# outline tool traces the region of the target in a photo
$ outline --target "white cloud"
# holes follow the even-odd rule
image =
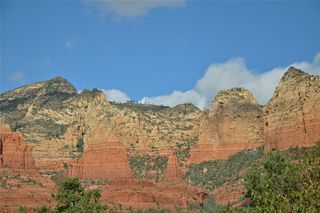
[[[111,101],[120,103],[124,103],[130,100],[129,96],[126,93],[116,89],[107,90],[103,89],[99,89],[102,91],[106,94],[108,102],[109,101]]]
[[[23,71],[22,70],[18,70],[14,72],[9,76],[9,80],[14,83],[25,83],[26,81],[26,77]]]
[[[243,59],[239,58],[230,59],[224,63],[213,64],[209,66],[203,77],[199,79],[194,88],[185,92],[175,91],[169,95],[164,95],[156,97],[145,97],[139,102],[146,103],[161,104],[170,106],[174,106],[182,103],[191,102],[200,108],[209,107],[214,97],[219,90],[235,87],[243,87],[251,91],[260,104],[265,104],[271,97],[282,76],[287,70],[289,66],[293,66],[315,76],[320,74],[320,52],[315,57],[313,62],[305,62],[307,61],[293,63],[285,67],[280,67],[258,74],[248,69]]]
[[[201,95],[195,91],[193,90],[188,90],[190,91],[183,92],[177,91],[173,91],[170,95],[166,95],[155,97],[145,97],[138,102],[140,103],[147,104],[151,103],[149,104],[163,105],[172,107],[182,103],[192,103],[200,108],[204,108],[206,99]]]
[[[96,6],[104,12],[107,13],[111,13],[117,16],[118,17],[128,18],[132,18],[144,15],[149,11],[155,8],[163,7],[168,8],[174,8],[179,7],[184,5],[186,0],[104,0],[100,1],[90,0],[85,1],[91,5],[93,5],[92,4]]]

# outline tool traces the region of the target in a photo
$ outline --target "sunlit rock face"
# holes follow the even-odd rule
[[[183,183],[181,179],[189,164],[202,162],[207,160],[224,159],[240,151],[265,145],[265,151],[276,149],[282,150],[294,146],[313,146],[320,138],[320,76],[312,76],[291,67],[281,80],[271,100],[263,107],[257,103],[251,92],[243,88],[234,88],[220,91],[213,101],[210,109],[202,111],[191,104],[182,104],[172,108],[145,104],[109,102],[103,92],[96,89],[77,92],[73,85],[61,77],[25,86],[0,94],[0,124],[1,158],[0,171],[5,171],[11,179],[18,177],[17,172],[27,178],[33,178],[40,183],[31,186],[25,183],[20,184],[23,179],[13,180],[21,185],[21,189],[0,189],[0,209],[4,206],[15,208],[12,198],[23,204],[52,203],[51,193],[54,191],[55,183],[37,173],[36,168],[43,174],[57,173],[80,178],[85,181],[95,179],[111,179],[111,184],[102,189],[102,200],[131,205],[136,208],[165,207],[172,209],[176,206],[185,207],[196,199],[197,205],[203,203],[202,190]],[[167,158],[166,168],[162,171],[159,178],[136,180],[130,162],[130,156],[161,156]],[[232,186],[228,182],[212,191],[217,203],[224,204],[237,200],[245,191],[240,182]],[[159,171],[153,168],[147,174],[151,177],[158,177]],[[33,194],[40,195],[35,198]]]
[[[304,72],[293,67],[290,67],[288,71],[285,73],[273,95],[272,99],[264,106],[264,121],[265,129],[264,133],[265,151],[275,150],[283,150],[293,146],[313,146],[315,143],[320,141],[320,76],[311,76]]]
[[[251,92],[243,88],[234,88],[232,89],[220,91],[215,98],[210,109],[202,123],[200,130],[200,140],[197,146],[191,150],[191,156],[189,161],[198,163],[206,160],[217,159],[224,159],[233,154],[245,149],[255,148],[262,145],[263,141],[263,123],[262,108],[256,101]]]
[[[9,125],[0,123],[0,168],[7,167],[14,169],[32,170],[36,170],[35,163],[35,162],[32,155],[32,150],[31,146],[27,144],[24,140],[22,140],[19,134],[15,132],[11,132]]]
[[[96,142],[89,145],[80,159],[75,160],[69,164],[69,176],[74,176],[78,177],[82,179],[108,179],[112,180],[117,179],[130,179],[132,176],[131,169],[130,169],[127,155],[127,151],[123,144],[117,141],[101,141],[100,143]]]

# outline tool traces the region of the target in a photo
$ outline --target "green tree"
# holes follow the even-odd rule
[[[271,152],[266,154],[261,161],[247,171],[245,178],[245,185],[248,191],[248,194],[252,201],[252,206],[256,208],[259,212],[319,212],[320,208],[320,158],[320,145],[310,151],[306,152],[306,155],[298,162],[292,162],[290,158],[282,152]]]
[[[101,195],[99,190],[85,190],[78,178],[69,178],[60,185],[58,189],[58,193],[56,194],[55,198],[57,202],[56,210],[59,212],[106,212],[106,206],[100,204],[99,199]]]

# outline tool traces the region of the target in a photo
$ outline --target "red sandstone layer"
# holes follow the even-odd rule
[[[0,168],[5,167],[9,167],[15,169],[35,169],[35,164],[34,160],[32,156],[32,148],[25,141],[21,139],[19,133],[13,132],[12,133],[9,127],[9,126],[4,124],[0,124]]]
[[[126,148],[119,142],[115,141],[108,141],[102,142],[89,144],[87,149],[84,152],[81,158],[70,163],[69,166],[69,176],[73,176],[78,177],[82,179],[109,179],[130,178],[132,176],[128,161],[127,152]]]

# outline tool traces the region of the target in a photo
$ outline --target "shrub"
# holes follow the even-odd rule
[[[76,147],[77,148],[77,152],[83,153],[84,149],[84,141],[82,137],[78,139]]]
[[[233,178],[243,169],[248,167],[255,161],[262,156],[263,150],[263,146],[256,149],[243,151],[231,156],[226,160],[216,160],[206,161],[199,164],[191,164],[188,169],[183,178],[187,182],[192,185],[197,185],[203,187],[208,190],[212,190],[218,186]]]
[[[85,190],[81,184],[79,178],[69,178],[60,185],[58,189],[58,193],[54,196],[57,202],[56,208],[57,212],[105,212],[106,206],[100,204],[99,199],[101,195],[99,190]]]
[[[138,155],[136,156],[129,156],[129,164],[132,170],[133,174],[133,176],[137,179],[150,179],[155,178],[150,175],[151,170],[152,171],[156,171],[156,180],[158,180],[163,173],[167,167],[167,165],[168,157],[159,155],[157,156],[143,155]]]
[[[318,212],[320,208],[320,145],[317,145],[315,148],[304,153],[303,158],[297,163],[292,162],[291,158],[287,156],[285,152],[271,152],[266,154],[260,162],[259,162],[248,170],[245,177],[245,185],[248,191],[248,195],[252,200],[252,207],[261,212]]]

